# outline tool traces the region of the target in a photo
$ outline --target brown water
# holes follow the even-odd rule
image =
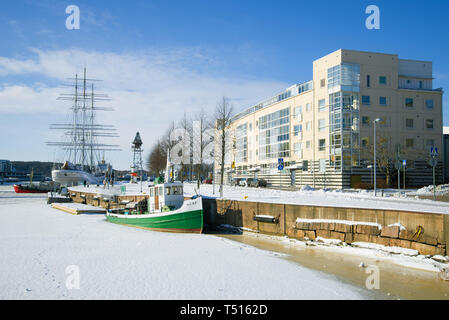
[[[437,272],[426,271],[397,265],[392,262],[373,257],[359,256],[355,254],[335,252],[325,247],[315,246],[302,246],[289,242],[277,240],[276,238],[246,232],[242,234],[215,234],[217,236],[240,242],[257,248],[286,254],[286,259],[305,267],[334,275],[343,282],[349,283],[369,291],[370,295],[374,299],[444,299],[449,300],[449,281],[441,280]],[[365,283],[369,274],[365,273],[365,269],[360,267],[361,261],[366,265],[375,265],[379,268],[380,282],[379,289],[366,289]]]

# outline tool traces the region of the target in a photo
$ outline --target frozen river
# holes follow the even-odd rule
[[[379,294],[330,274],[305,267],[287,259],[280,253],[264,250],[228,239],[210,235],[160,233],[107,223],[103,215],[84,215],[74,216],[52,208],[46,204],[43,195],[16,195],[10,186],[0,186],[0,286],[0,299],[364,299],[381,298]]]

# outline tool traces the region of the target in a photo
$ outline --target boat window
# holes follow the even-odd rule
[[[171,195],[171,189],[173,188],[169,187],[166,187],[166,195]]]
[[[164,194],[163,187],[160,187],[159,190],[159,196],[163,196]]]
[[[150,196],[153,197],[154,195],[154,188],[150,188]]]

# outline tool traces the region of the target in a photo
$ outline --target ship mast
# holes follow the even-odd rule
[[[51,124],[49,129],[63,130],[65,135],[69,137],[69,142],[65,141],[47,142],[47,145],[60,147],[71,154],[73,151],[73,164],[78,168],[84,171],[87,166],[92,173],[95,169],[95,159],[96,153],[101,153],[101,151],[120,151],[119,145],[113,144],[100,143],[97,138],[104,137],[112,138],[119,137],[113,125],[103,125],[94,123],[96,111],[112,111],[113,109],[109,107],[96,107],[94,102],[101,101],[110,101],[109,97],[105,94],[94,93],[94,82],[98,82],[101,80],[92,79],[88,79],[86,68],[84,68],[83,83],[83,89],[80,93],[77,73],[74,78],[67,79],[72,81],[72,84],[67,85],[74,88],[74,93],[61,94],[58,98],[58,100],[72,101],[73,120],[73,124]],[[88,86],[91,86],[91,93],[88,92]],[[102,156],[98,155],[98,159]]]

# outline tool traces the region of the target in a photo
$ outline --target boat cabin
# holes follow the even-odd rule
[[[159,212],[177,209],[181,207],[184,201],[183,186],[182,182],[173,182],[169,183],[158,184],[149,188],[148,212]]]

